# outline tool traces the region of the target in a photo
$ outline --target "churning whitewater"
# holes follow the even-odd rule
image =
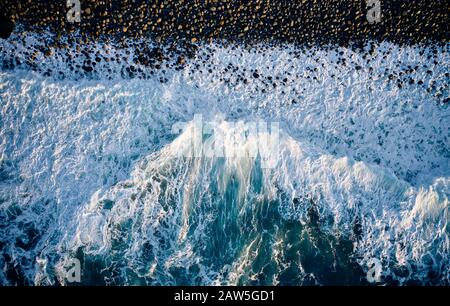
[[[87,72],[79,65],[68,69],[65,63],[75,50],[53,50],[51,55],[36,54],[35,72],[25,69],[30,44],[44,43],[42,38],[29,35],[26,40],[1,41],[1,51],[7,63],[0,73],[0,234],[0,283],[48,285],[68,283],[63,270],[73,257],[82,263],[82,284],[175,285],[261,285],[366,284],[376,261],[378,282],[385,284],[450,284],[449,200],[450,188],[450,121],[448,81],[449,61],[448,45],[430,48],[368,43],[365,49],[258,46],[251,48],[218,44],[200,45],[193,56],[177,68],[164,67],[153,73],[138,65],[130,70],[131,52],[100,42],[90,46],[93,56],[118,59]],[[276,155],[268,168],[261,154],[251,154],[255,143],[265,143],[267,135],[249,131],[247,122],[279,123]],[[220,141],[224,151],[239,153],[218,157],[192,156],[190,128],[199,114],[206,121],[213,123],[198,149],[203,153]],[[173,127],[184,121],[186,128],[175,133]]]

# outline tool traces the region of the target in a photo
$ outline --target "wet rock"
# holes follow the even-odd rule
[[[12,21],[5,17],[0,16],[0,38],[4,39],[8,39],[14,29],[14,24]]]
[[[93,71],[93,67],[89,65],[83,65],[82,68],[85,72],[89,73]]]

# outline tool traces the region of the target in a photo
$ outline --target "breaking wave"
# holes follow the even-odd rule
[[[193,57],[174,61],[165,68],[136,64],[131,70],[129,59],[103,62],[108,55],[103,53],[93,69],[83,69],[86,59],[79,56],[80,66],[70,69],[64,64],[73,50],[54,51],[30,70],[24,41],[14,39],[0,44],[4,60],[0,78],[0,251],[0,284],[65,284],[64,264],[72,258],[81,260],[83,284],[145,284],[149,285],[240,284],[249,285],[364,284],[374,258],[381,263],[381,284],[450,284],[449,197],[450,192],[448,82],[448,47],[405,47],[384,43],[358,50],[342,48],[304,49],[292,46],[259,46],[252,49],[218,44],[200,45]],[[265,143],[267,134],[251,134],[247,122],[279,122],[280,130],[276,157],[268,168],[261,154],[252,154],[255,143]],[[210,151],[212,144],[221,143],[225,151],[239,153],[217,157],[191,156],[192,135],[188,131],[198,114],[213,124],[198,149],[203,152]],[[177,136],[172,126],[185,121],[187,127]],[[106,48],[100,43],[89,47],[100,52]],[[110,47],[109,54],[127,52]]]

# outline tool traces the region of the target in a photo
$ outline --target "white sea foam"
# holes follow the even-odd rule
[[[449,117],[448,104],[439,103],[448,95],[448,80],[444,77],[449,61],[447,48],[442,48],[429,60],[425,47],[401,47],[385,43],[377,47],[368,64],[361,53],[344,48],[328,50],[303,50],[292,47],[270,47],[247,49],[214,45],[200,48],[197,55],[180,71],[168,69],[164,75],[169,81],[161,83],[159,74],[147,79],[122,79],[120,73],[103,76],[100,67],[91,79],[68,77],[60,80],[18,68],[0,72],[0,178],[0,215],[2,251],[0,281],[8,284],[8,271],[15,269],[32,282],[45,285],[64,280],[58,271],[65,260],[82,252],[86,260],[100,260],[102,268],[114,272],[107,275],[109,282],[174,284],[179,283],[209,284],[250,283],[264,273],[273,275],[262,283],[283,283],[283,274],[297,264],[298,278],[321,283],[321,276],[309,271],[304,261],[287,256],[288,248],[296,248],[286,238],[292,230],[277,228],[285,221],[293,221],[306,228],[311,222],[310,210],[313,206],[320,218],[320,231],[326,235],[347,237],[354,242],[353,256],[365,272],[370,258],[377,258],[383,263],[383,277],[404,283],[410,280],[448,284],[450,279],[449,250],[449,197],[450,192]],[[233,129],[226,122],[262,120],[281,123],[280,157],[275,168],[262,168],[257,159],[232,159],[180,158],[186,135],[175,136],[171,131],[174,123],[191,121],[195,114],[202,114],[205,120],[220,121],[216,131],[226,135]],[[420,66],[411,76],[425,84],[404,84],[401,89],[388,80],[389,73],[409,65]],[[64,67],[64,58],[53,57],[45,60],[45,66],[70,76]],[[277,263],[271,272],[262,272],[270,266],[257,267],[267,243],[271,244],[268,262]],[[264,210],[280,215],[281,221],[272,221],[275,227],[265,224]],[[213,252],[221,236],[228,245],[220,255]],[[124,63],[111,63],[112,71],[120,71]],[[231,237],[241,237],[243,245],[235,245]],[[424,89],[431,83],[438,89],[430,92]],[[211,232],[214,226],[223,225],[223,231]],[[249,139],[242,139],[242,148],[249,145]],[[273,86],[266,76],[272,76],[277,86]],[[249,218],[249,211],[263,220]],[[299,228],[299,242],[306,235]],[[236,227],[249,232],[235,234]],[[339,58],[346,58],[347,64],[337,63]],[[271,232],[271,239],[264,236],[264,230]],[[2,42],[4,50],[12,47]],[[362,228],[355,233],[355,223]],[[252,76],[256,68],[259,77]]]

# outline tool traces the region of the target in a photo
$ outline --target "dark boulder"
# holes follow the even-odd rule
[[[14,29],[14,23],[9,20],[9,19],[2,16],[0,16],[0,38],[5,39],[9,38],[9,37]]]

